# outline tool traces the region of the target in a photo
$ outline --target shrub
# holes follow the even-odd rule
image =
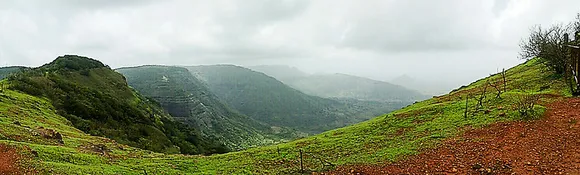
[[[534,115],[535,114],[534,107],[540,99],[540,95],[534,94],[522,94],[520,95],[519,95],[517,100],[515,104],[515,109],[518,111],[522,118],[527,119],[531,119]]]

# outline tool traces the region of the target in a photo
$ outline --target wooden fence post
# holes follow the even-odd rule
[[[464,118],[467,118],[468,110],[468,106],[469,94],[467,94],[466,97],[466,105],[465,109]]]
[[[300,164],[301,170],[299,171],[303,174],[304,173],[303,162],[303,153],[302,149],[298,150],[300,151]]]

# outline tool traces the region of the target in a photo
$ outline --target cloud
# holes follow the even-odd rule
[[[224,63],[247,65],[272,64],[289,64],[311,72],[340,72],[386,80],[403,74],[430,79],[445,77],[459,84],[484,76],[500,68],[513,66],[521,61],[516,58],[520,39],[526,36],[530,26],[537,24],[548,25],[552,23],[572,20],[577,12],[580,1],[570,0],[547,1],[541,0],[441,0],[437,1],[371,0],[360,1],[348,0],[217,0],[213,1],[191,0],[168,0],[164,1],[142,0],[112,1],[44,0],[0,0],[0,65],[16,65],[39,66],[63,54],[78,54],[96,58],[114,67],[153,64],[183,65]],[[465,70],[475,63],[477,68],[470,71]]]

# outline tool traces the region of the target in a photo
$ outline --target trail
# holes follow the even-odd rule
[[[439,147],[391,164],[379,165],[364,165],[339,167],[334,171],[325,174],[580,174],[580,98],[571,98],[555,102],[547,105],[548,110],[543,118],[535,121],[520,121],[496,123],[484,128],[469,130],[459,137],[445,141]]]
[[[5,174],[20,174],[22,173],[18,165],[18,161],[20,158],[19,154],[18,154],[16,149],[10,147],[2,144],[0,144],[0,174],[4,175]]]

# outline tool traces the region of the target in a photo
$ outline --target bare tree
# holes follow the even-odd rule
[[[507,88],[506,73],[505,68],[504,68],[501,73],[503,81],[503,91],[506,92],[507,92]]]
[[[558,73],[562,74],[566,70],[566,66],[568,62],[567,52],[568,48],[564,47],[565,41],[565,36],[567,32],[571,31],[571,25],[557,24],[547,28],[543,28],[538,25],[531,29],[531,33],[529,37],[521,42],[520,45],[521,50],[520,55],[520,59],[528,59],[538,57],[543,58],[545,64],[547,65]]]
[[[483,108],[483,101],[486,97],[486,93],[489,81],[487,81],[484,85],[483,89],[481,94],[477,100],[478,100],[478,103],[476,108],[479,109],[479,108]]]
[[[580,30],[580,13],[578,13],[575,19],[576,20],[571,23],[572,28],[575,33],[574,34],[576,35],[574,36],[577,41],[579,39],[579,35],[578,37]]]
[[[467,94],[466,97],[465,105],[464,118],[467,118],[468,117],[468,113],[469,105],[468,107],[469,97],[471,94]]]

